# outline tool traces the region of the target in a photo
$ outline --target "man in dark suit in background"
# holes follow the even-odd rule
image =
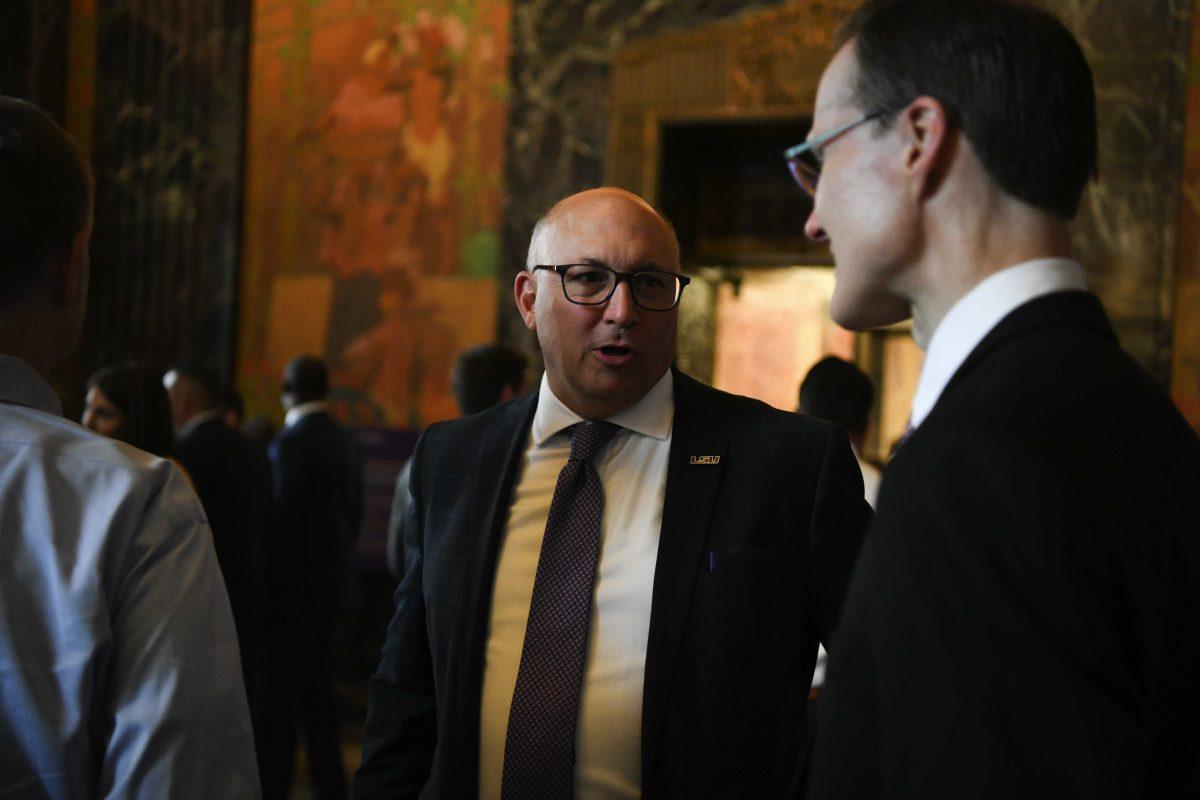
[[[346,797],[346,782],[340,754],[340,722],[335,683],[335,666],[341,621],[348,608],[353,566],[352,555],[362,519],[363,486],[361,457],[353,437],[330,415],[326,400],[330,388],[325,363],[309,356],[293,359],[285,368],[282,399],[286,414],[284,426],[269,447],[275,482],[278,514],[270,557],[273,599],[271,636],[276,694],[270,721],[272,756],[263,777],[266,798],[286,798],[290,786],[295,740],[295,717],[301,717],[312,781],[321,799]]]
[[[828,636],[838,617],[844,587],[870,514],[846,435],[833,426],[709,388],[673,369],[679,299],[688,279],[679,274],[679,247],[666,221],[641,199],[618,189],[597,189],[562,200],[534,229],[527,268],[515,280],[516,303],[541,346],[547,369],[538,393],[462,419],[430,426],[414,453],[406,536],[406,569],[380,667],[373,679],[355,798],[572,797],[786,798],[798,791],[805,709],[819,639]]]
[[[807,233],[832,245],[837,283],[830,307],[836,322],[859,331],[913,317],[915,338],[927,355],[913,404],[912,429],[884,476],[876,522],[856,570],[827,671],[814,770],[814,796],[822,798],[1200,797],[1200,642],[1193,617],[1200,602],[1200,444],[1166,396],[1123,351],[1071,252],[1069,224],[1097,162],[1092,73],[1071,34],[1053,17],[1031,5],[1000,0],[901,0],[867,3],[848,23],[843,44],[821,79],[810,141],[789,151],[794,174],[816,195]]]
[[[852,362],[830,355],[821,359],[809,370],[802,382],[798,394],[798,409],[800,413],[837,424],[847,432],[864,480],[864,496],[874,509],[877,499],[881,470],[863,456],[875,395],[874,384],[870,377]]]
[[[273,501],[270,468],[264,453],[242,434],[223,423],[224,392],[218,377],[208,369],[184,364],[169,371],[164,378],[176,435],[175,455],[194,486],[212,530],[213,541],[230,600],[237,631],[248,700],[260,764],[264,755],[264,641],[266,633],[266,590],[264,570],[264,554],[273,512]]]

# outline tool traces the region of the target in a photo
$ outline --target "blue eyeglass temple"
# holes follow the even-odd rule
[[[787,149],[784,153],[784,157],[789,160],[795,160],[805,153],[815,150],[837,137],[862,124],[881,116],[883,111],[876,111],[865,115],[861,118],[838,127],[832,130]]]

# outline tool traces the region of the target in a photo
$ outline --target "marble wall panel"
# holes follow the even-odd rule
[[[1188,55],[1193,7],[1191,0],[1046,0],[1045,5],[1060,16],[1077,37],[1094,71],[1098,105],[1100,178],[1088,191],[1074,228],[1076,249],[1088,272],[1089,282],[1107,307],[1123,345],[1164,387],[1170,383],[1173,303],[1177,254],[1179,188],[1182,165]]]
[[[672,30],[689,29],[755,9],[778,5],[777,0],[754,2],[743,0],[516,0],[513,4],[512,76],[505,180],[507,195],[504,217],[504,267],[499,289],[500,337],[526,349],[536,364],[538,356],[534,342],[512,305],[511,279],[524,263],[529,234],[538,217],[561,196],[602,184],[611,105],[610,71],[615,52],[628,42]]]
[[[64,122],[66,102],[67,32],[70,0],[5,0],[0,6],[0,94],[24,98],[37,103],[60,122]]]
[[[96,9],[96,47],[93,158],[96,180],[96,205],[91,294],[82,350],[83,374],[116,358],[139,357],[163,365],[182,359],[201,362],[227,375],[233,359],[248,20],[247,5],[229,0],[100,0]]]
[[[1188,78],[1188,94],[1182,186],[1180,197],[1177,273],[1174,299],[1171,396],[1195,430],[1200,431],[1200,15],[1193,15]]]

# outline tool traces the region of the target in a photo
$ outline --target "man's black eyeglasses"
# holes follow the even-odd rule
[[[534,265],[533,270],[552,270],[560,276],[565,297],[570,302],[581,305],[602,305],[610,299],[619,283],[628,282],[636,305],[648,311],[669,311],[678,304],[684,287],[690,283],[690,277],[671,272],[655,270],[645,270],[629,273],[616,271],[601,264]]]

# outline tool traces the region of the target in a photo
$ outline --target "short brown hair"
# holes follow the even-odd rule
[[[1007,193],[1031,205],[1069,219],[1076,214],[1084,187],[1097,173],[1097,143],[1095,97],[1091,71],[1075,38],[1057,18],[1032,4],[1015,0],[867,0],[849,19],[841,31],[839,44],[853,41],[858,69],[855,101],[863,113],[883,112],[877,124],[889,125],[897,113],[918,96],[932,96],[944,106],[952,124],[961,128],[993,180]]]
[[[88,224],[91,212],[92,184],[90,171],[73,139],[36,105],[16,98],[0,96],[0,306],[19,300],[31,289],[49,262],[68,255],[75,238]]]

